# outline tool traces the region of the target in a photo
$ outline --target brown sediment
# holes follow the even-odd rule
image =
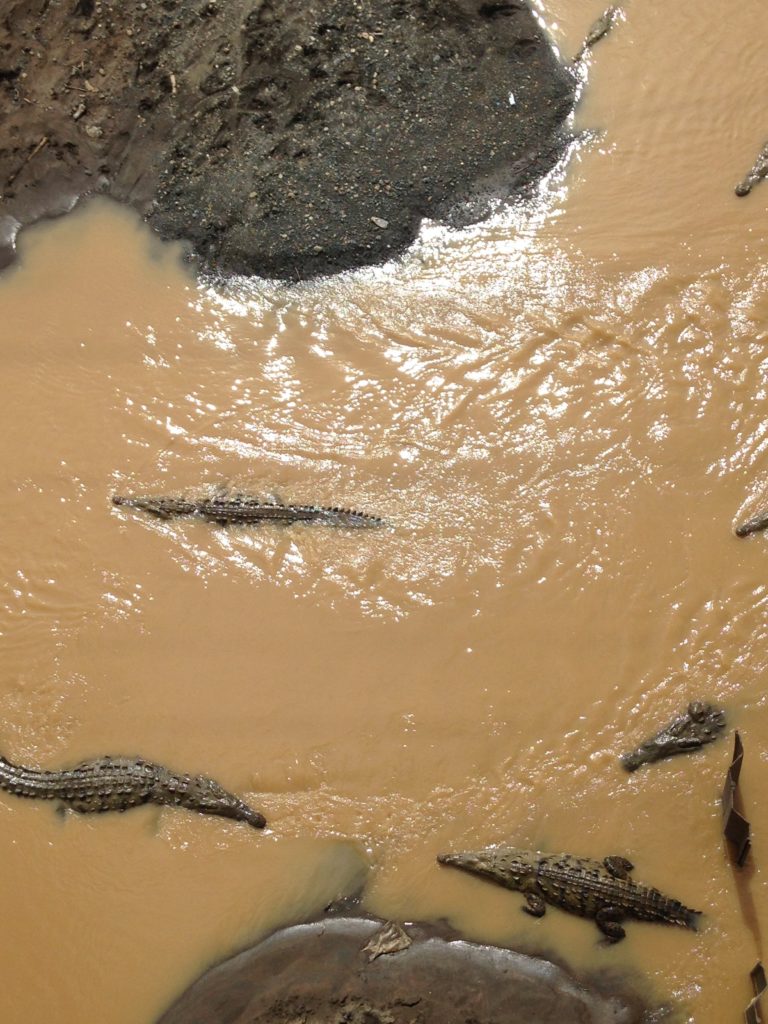
[[[422,0],[418,3],[328,0],[296,5],[285,0],[173,0],[145,5],[112,3],[107,0],[12,0],[5,5],[0,90],[5,113],[0,158],[0,261],[10,261],[15,230],[60,206],[60,196],[99,191],[135,206],[164,238],[187,240],[207,268],[296,279],[382,261],[407,247],[424,216],[461,224],[485,215],[491,198],[518,190],[551,168],[566,143],[562,125],[573,104],[577,79],[558,61],[544,33],[522,1],[487,4],[466,0]]]
[[[640,1024],[648,1010],[633,991],[626,977],[597,975],[588,981],[576,979],[554,963],[507,949],[468,942],[444,926],[408,923],[406,930],[413,943],[404,950],[371,961],[364,948],[386,922],[364,918],[342,917],[289,927],[270,936],[249,950],[211,969],[192,985],[160,1019],[159,1024],[354,1024],[494,1024],[559,1024],[577,1020],[586,1024]]]

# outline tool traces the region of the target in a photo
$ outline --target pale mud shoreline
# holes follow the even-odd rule
[[[456,225],[483,218],[490,200],[518,192],[552,168],[569,141],[566,123],[577,94],[577,78],[560,61],[523,0],[415,0],[385,4],[370,0],[319,0],[299,6],[276,0],[179,0],[124,5],[103,0],[9,0],[0,22],[0,91],[4,114],[0,138],[0,266],[10,263],[19,227],[70,208],[77,196],[96,191],[133,206],[164,238],[188,240],[203,269],[226,274],[233,272],[296,280],[381,262],[407,248],[424,216]]]

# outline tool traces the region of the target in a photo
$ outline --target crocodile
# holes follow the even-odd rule
[[[693,751],[717,739],[724,729],[726,724],[724,711],[710,704],[698,701],[694,701],[689,704],[685,713],[675,719],[653,737],[647,740],[637,748],[621,756],[621,761],[626,770],[632,772],[642,765],[676,755]]]
[[[174,517],[195,516],[221,525],[236,524],[257,524],[263,522],[272,522],[289,524],[297,522],[317,522],[340,527],[374,527],[384,525],[384,520],[377,516],[343,507],[285,504],[275,501],[265,501],[249,495],[234,493],[196,499],[172,497],[127,497],[116,495],[112,498],[113,505],[134,508],[165,519]]]
[[[768,509],[764,509],[748,520],[736,527],[735,532],[736,536],[742,538],[763,530],[768,526]]]
[[[768,143],[766,143],[760,151],[752,167],[748,173],[735,188],[735,194],[740,197],[744,197],[751,192],[753,187],[768,176]]]
[[[544,915],[547,903],[579,916],[593,918],[608,942],[615,943],[626,937],[620,922],[625,918],[679,925],[695,930],[699,911],[690,910],[678,901],[664,895],[657,890],[636,883],[628,876],[634,867],[625,857],[610,856],[601,861],[561,854],[551,855],[514,848],[496,847],[473,853],[439,854],[438,862],[478,875],[506,888],[522,892],[527,900],[523,910],[536,918]]]
[[[592,25],[573,61],[573,66],[578,69],[595,44],[606,36],[612,29],[621,16],[621,9],[616,6],[610,6]]]
[[[19,797],[59,800],[62,805],[80,813],[120,812],[148,803],[170,806],[179,806],[205,814],[215,815],[245,822],[259,829],[266,825],[265,818],[214,780],[202,775],[178,774],[163,766],[141,758],[115,757],[106,756],[81,762],[71,769],[51,771],[19,766],[0,756],[0,788]]]

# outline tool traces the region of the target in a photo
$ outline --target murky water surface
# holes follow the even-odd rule
[[[49,805],[0,798],[3,1022],[148,1024],[205,965],[359,884],[369,863],[367,906],[385,916],[445,916],[478,938],[552,949],[577,966],[620,965],[648,974],[658,998],[677,1002],[680,1019],[712,1024],[740,1018],[767,908],[768,740],[768,537],[736,540],[732,526],[767,499],[768,183],[743,200],[732,192],[766,138],[766,7],[755,0],[739,4],[627,3],[623,22],[595,49],[577,124],[594,132],[542,193],[540,207],[501,213],[491,223],[456,235],[426,226],[422,245],[393,267],[290,289],[245,280],[225,290],[195,285],[173,247],[163,247],[124,210],[98,202],[22,238],[20,263],[0,280],[2,367],[0,430],[4,476],[0,561],[1,749],[12,759],[56,768],[99,753],[139,753],[177,768],[211,774],[267,813],[269,833],[173,810],[60,820]],[[436,852],[500,842],[587,855],[628,854],[640,878],[707,912],[701,933],[632,923],[621,946],[599,947],[595,925],[552,910],[539,922],[520,914],[521,898],[436,866]],[[720,701],[745,739],[744,795],[756,835],[754,866],[740,892],[721,845],[718,799],[732,740],[627,777],[616,758],[694,698]],[[155,521],[110,505],[112,493],[180,493],[227,484],[296,501],[351,505],[387,516],[391,528],[360,533],[307,526],[224,529],[192,521]],[[539,7],[563,53],[573,53],[601,4],[552,2]]]

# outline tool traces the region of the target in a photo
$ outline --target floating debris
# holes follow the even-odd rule
[[[746,1024],[762,1024],[763,1018],[761,1013],[760,1000],[768,985],[764,968],[760,960],[758,961],[750,973],[750,978],[753,986],[754,996],[747,1008],[744,1016]]]
[[[738,730],[735,734],[734,754],[727,775],[721,798],[723,833],[731,845],[736,864],[741,867],[745,862],[751,846],[750,824],[736,806],[738,799],[738,785],[743,759],[744,748]]]

